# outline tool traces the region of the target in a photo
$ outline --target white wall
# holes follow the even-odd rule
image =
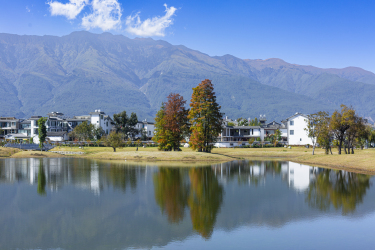
[[[299,191],[301,191],[305,190],[309,187],[310,181],[310,171],[311,167],[306,165],[298,164],[300,163],[289,162],[289,185]]]
[[[312,145],[312,140],[308,136],[308,132],[303,129],[307,128],[307,124],[306,119],[304,116],[298,115],[294,117],[293,117],[289,120],[288,121],[288,144],[291,145],[305,145],[309,144]],[[294,135],[290,135],[292,129],[294,131]],[[294,120],[294,125],[290,125],[292,120],[293,122]]]

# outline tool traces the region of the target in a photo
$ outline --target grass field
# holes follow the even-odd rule
[[[69,155],[65,156],[51,152],[44,152],[22,151],[4,148],[0,148],[0,156],[16,158],[43,157],[79,157],[102,160],[112,160],[146,162],[157,162],[161,161],[170,163],[177,162],[188,165],[213,163],[244,159],[267,159],[288,160],[305,164],[345,170],[375,174],[375,149],[359,150],[355,150],[355,155],[338,155],[336,149],[333,149],[333,155],[325,155],[323,149],[315,149],[315,155],[312,155],[312,149],[297,147],[291,149],[285,148],[222,148],[214,149],[212,154],[195,152],[188,148],[182,148],[182,151],[170,152],[158,151],[157,148],[151,147],[144,148],[140,147],[137,152],[135,147],[126,147],[113,152],[113,149],[108,147],[85,147],[84,149],[65,147],[56,147],[53,151],[83,152],[85,154],[79,155]]]

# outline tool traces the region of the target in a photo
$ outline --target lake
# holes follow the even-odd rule
[[[169,167],[163,167],[162,163],[138,163],[114,162],[67,158],[53,159],[0,159],[0,249],[251,249],[375,249],[375,190],[372,176],[308,166],[292,162],[268,161],[236,161],[220,164],[195,167]]]

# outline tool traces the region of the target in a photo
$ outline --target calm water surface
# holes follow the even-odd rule
[[[228,163],[195,168],[129,164],[67,158],[63,159],[0,159],[0,249],[251,249],[375,249],[375,190],[373,186],[374,177],[342,171],[335,171],[288,162],[264,161],[236,161]]]

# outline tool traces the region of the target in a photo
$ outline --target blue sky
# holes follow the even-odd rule
[[[341,68],[349,66],[356,66],[375,72],[375,1],[318,1],[287,1],[260,0],[234,1],[200,1],[152,0],[148,1],[98,0],[14,0],[3,1],[0,10],[0,33],[6,33],[34,35],[53,35],[62,36],[78,30],[87,30],[97,33],[105,31],[130,37],[142,36],[165,40],[176,45],[181,44],[212,56],[230,54],[243,59],[257,59],[280,58],[290,63],[328,68]]]

